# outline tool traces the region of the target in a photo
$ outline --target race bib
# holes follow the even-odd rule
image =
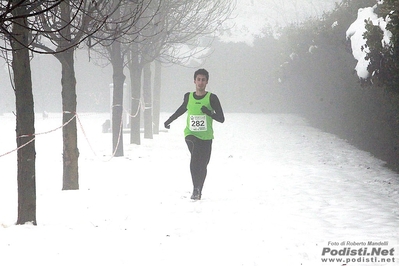
[[[190,131],[207,131],[207,124],[206,115],[190,115]]]

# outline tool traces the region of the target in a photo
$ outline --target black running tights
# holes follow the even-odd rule
[[[191,154],[190,169],[194,188],[199,188],[201,192],[205,181],[207,173],[207,166],[210,160],[212,145],[212,140],[201,140],[194,136],[190,135],[186,136],[185,140],[187,144],[189,150]]]

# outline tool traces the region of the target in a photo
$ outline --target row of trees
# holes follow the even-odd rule
[[[253,48],[241,43],[215,43],[216,50],[211,58],[207,59],[207,65],[218,78],[213,80],[212,86],[218,90],[224,100],[224,110],[235,112],[273,112],[296,113],[307,119],[310,124],[322,130],[336,135],[361,149],[369,152],[386,163],[392,169],[399,171],[399,95],[396,86],[387,86],[399,71],[393,71],[390,76],[382,80],[386,82],[385,86],[377,81],[375,76],[369,80],[360,80],[355,71],[356,61],[353,56],[350,41],[346,37],[346,33],[351,24],[357,19],[359,9],[376,5],[376,0],[345,0],[340,2],[334,10],[323,15],[322,19],[304,21],[303,23],[287,26],[279,32],[279,39],[265,31],[265,37],[255,39]],[[398,62],[394,51],[384,54],[387,45],[383,50],[374,50],[377,56],[384,55],[383,61],[375,66],[387,69],[394,69]],[[392,35],[390,49],[397,49],[395,31],[391,29]],[[381,35],[375,39],[366,39],[374,42],[381,47]],[[391,6],[389,14],[394,17],[398,10]],[[379,73],[370,69],[373,64],[372,59],[368,70],[375,75]],[[378,26],[373,25],[377,31],[381,32]],[[224,68],[217,68],[221,63]],[[389,23],[395,22],[393,17]],[[366,161],[364,166],[368,166]]]
[[[62,77],[63,143],[63,190],[79,189],[78,161],[79,151],[77,146],[76,107],[76,81],[74,69],[74,52],[79,45],[85,44],[111,62],[113,70],[113,86],[112,127],[114,156],[123,156],[123,148],[122,127],[124,68],[128,67],[131,78],[131,109],[133,113],[140,110],[137,99],[141,99],[141,76],[144,71],[143,91],[145,108],[144,114],[147,138],[153,135],[152,102],[159,106],[159,99],[153,100],[150,70],[150,63],[156,61],[158,67],[161,62],[180,62],[198,51],[200,37],[215,32],[229,17],[234,6],[231,1],[208,1],[204,0],[186,1],[138,0],[134,1],[120,0],[107,1],[103,0],[83,0],[77,1],[61,0],[49,1],[27,0],[13,0],[0,2],[0,33],[5,41],[1,49],[12,53],[11,61],[16,104],[16,129],[18,153],[18,216],[17,225],[29,222],[36,223],[35,148],[34,108],[30,63],[31,53],[53,54],[60,62],[62,67]],[[140,115],[131,115],[131,143],[140,143]],[[154,91],[156,95],[160,94],[160,74],[157,71]],[[190,52],[183,54],[179,50],[184,45],[190,48]]]
[[[374,74],[371,79],[361,81],[355,71],[356,61],[353,56],[350,41],[346,37],[346,33],[351,24],[357,19],[359,9],[376,5],[376,0],[342,0],[333,11],[327,13],[320,19],[313,19],[283,28],[279,33],[279,38],[265,31],[265,37],[256,39],[252,48],[240,43],[216,43],[215,47],[222,52],[216,52],[207,61],[208,67],[217,70],[212,72],[219,79],[213,80],[212,85],[219,90],[224,100],[224,110],[235,112],[273,112],[296,113],[307,119],[311,125],[338,136],[359,148],[369,152],[386,163],[390,168],[399,171],[399,98],[398,87],[394,83],[398,73],[397,43],[397,1],[380,1],[377,11],[385,10],[384,16],[389,13],[388,28],[392,33],[390,46],[382,46],[380,29],[378,25],[372,25],[372,29],[379,33],[375,38],[367,38],[366,32],[367,43],[374,43],[375,48],[370,47],[370,59],[369,72]],[[391,2],[396,4],[383,9],[382,3],[387,4]],[[224,69],[213,67],[222,62]],[[236,73],[232,78],[227,73]],[[222,87],[228,92],[224,96]]]
[[[366,80],[359,79],[354,69],[356,62],[351,51],[350,40],[346,40],[346,32],[351,24],[356,20],[359,8],[376,6],[376,0],[344,0],[331,12],[326,14],[321,21],[310,20],[302,24],[285,28],[278,43],[281,48],[281,66],[279,70],[284,76],[280,85],[285,100],[291,105],[287,109],[300,113],[314,125],[328,132],[334,133],[358,147],[371,153],[384,161],[394,170],[399,170],[399,123],[398,64],[397,52],[398,48],[397,36],[398,32],[398,1],[379,1],[377,10],[388,23],[386,28],[392,32],[390,45],[382,46],[382,32],[378,26],[365,22],[369,31],[363,34],[370,51],[367,56],[370,60],[368,68],[371,77]]]

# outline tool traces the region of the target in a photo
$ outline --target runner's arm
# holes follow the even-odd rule
[[[167,121],[165,121],[164,126],[167,128],[171,127],[169,125],[175,120],[182,115],[187,111],[187,107],[189,95],[189,93],[186,93],[184,96],[184,100],[181,106],[171,115]]]
[[[224,114],[219,100],[217,96],[215,94],[211,94],[210,101],[211,106],[214,110],[211,117],[215,120],[221,123],[223,123],[225,120]]]

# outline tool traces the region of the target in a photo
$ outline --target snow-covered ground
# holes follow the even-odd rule
[[[37,204],[38,226],[27,225],[15,226],[17,205],[16,182],[16,152],[0,157],[0,265],[11,266],[18,265],[171,265],[175,266],[268,265],[341,265],[345,263],[324,263],[323,258],[359,259],[363,256],[329,255],[344,248],[356,250],[375,247],[388,250],[395,248],[394,255],[366,256],[362,259],[395,259],[395,262],[377,263],[350,262],[346,265],[398,265],[399,251],[399,178],[397,174],[383,167],[383,163],[366,152],[358,150],[341,139],[311,127],[300,117],[287,114],[227,114],[225,124],[215,123],[215,137],[212,156],[203,193],[203,201],[191,201],[191,180],[189,170],[189,154],[182,135],[185,119],[181,117],[171,125],[171,129],[156,136],[152,140],[144,139],[141,146],[127,144],[129,139],[125,134],[125,157],[111,158],[111,134],[101,132],[101,124],[110,116],[106,114],[78,114],[83,126],[79,128],[80,168],[80,191],[61,191],[62,173],[62,147],[61,130],[36,136],[37,164]],[[11,113],[0,116],[1,130],[0,156],[15,147],[15,118]],[[61,114],[50,114],[46,121],[39,116],[36,120],[36,133],[47,132],[61,125]],[[383,242],[372,247],[368,241]],[[321,255],[328,248],[332,249],[329,254]],[[162,113],[162,121],[170,115]]]

